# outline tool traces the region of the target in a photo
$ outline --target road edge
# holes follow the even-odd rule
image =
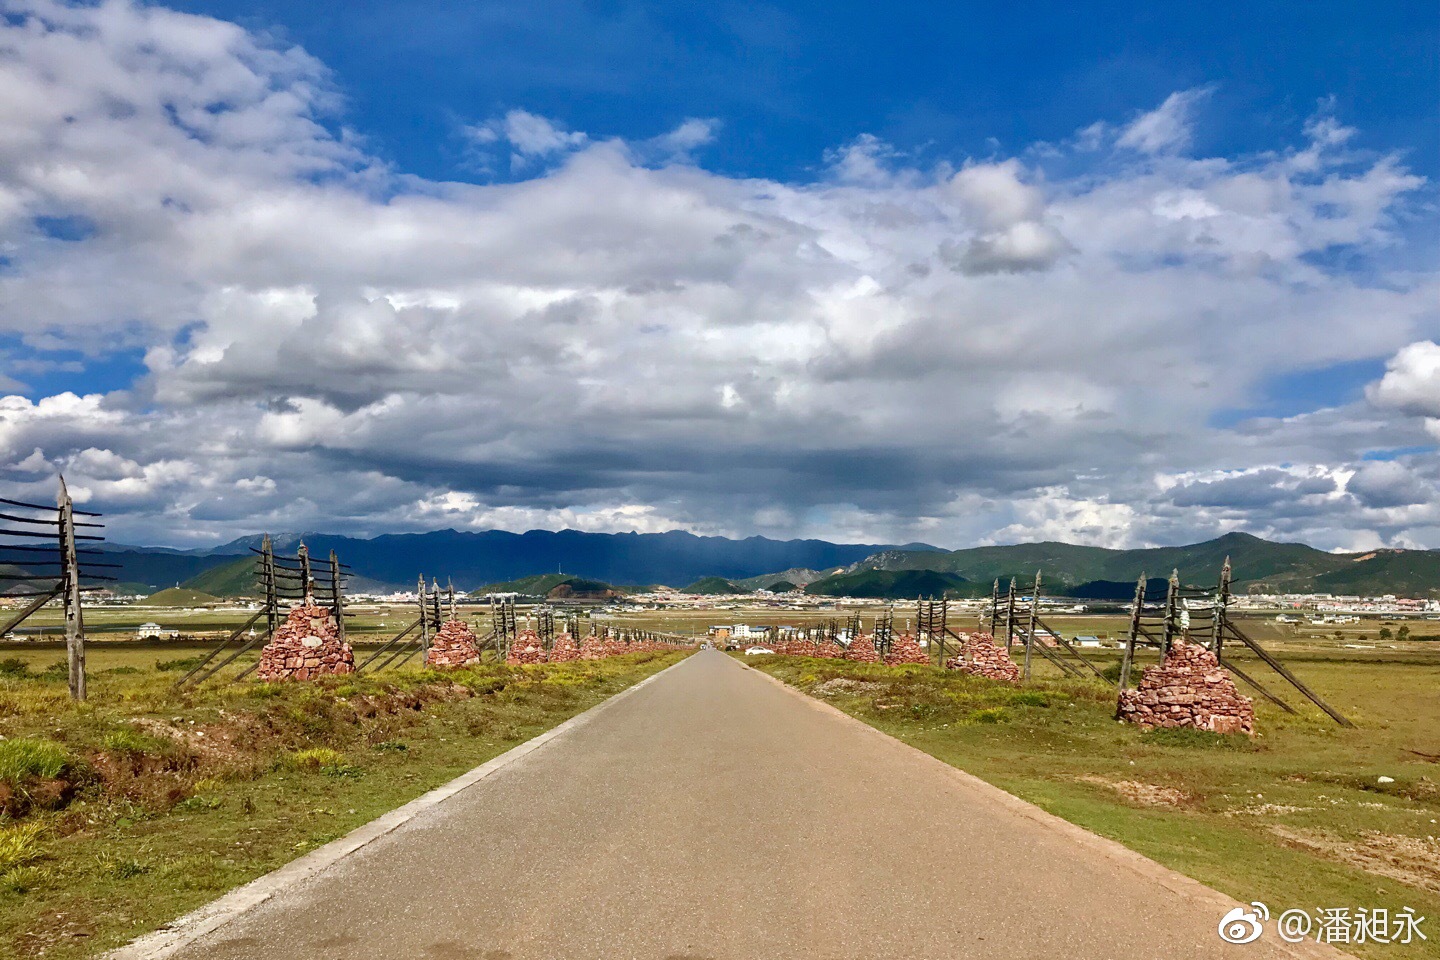
[[[99,955],[99,960],[163,960],[290,888],[309,879],[386,836],[430,809],[562,736],[592,721],[598,714],[690,660],[693,654],[639,681],[574,716],[474,768],[297,859],[240,886],[153,931]]]
[[[1217,929],[1219,918],[1235,906],[1247,906],[1193,878],[1165,866],[1116,841],[1097,834],[1047,811],[927,752],[866,723],[833,705],[810,695],[765,672],[729,657],[740,668],[757,674],[813,708],[858,726],[873,735],[899,745],[943,769],[948,775],[1010,810],[1123,867],[1137,873],[1175,895],[1215,904]],[[1267,938],[1267,945],[1283,955],[1302,960],[1357,960],[1327,944],[1307,941],[1295,944]]]

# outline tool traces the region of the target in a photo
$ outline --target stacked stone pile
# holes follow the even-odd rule
[[[881,659],[874,645],[873,638],[868,635],[860,633],[851,640],[844,654],[844,659],[858,662],[871,663],[880,663]]]
[[[890,653],[885,659],[886,665],[919,664],[929,664],[929,657],[913,635],[906,633],[893,638]]]
[[[561,632],[554,640],[549,656],[549,662],[569,662],[580,658],[580,650],[573,637],[569,632]]]
[[[845,651],[843,647],[835,641],[828,638],[816,644],[816,651],[815,656],[826,658],[843,659]]]
[[[530,629],[520,630],[511,644],[506,659],[507,664],[531,664],[543,662],[547,659],[541,639],[536,631]]]
[[[628,644],[617,636],[607,636],[602,642],[605,656],[615,656],[622,655],[628,652]]]
[[[959,670],[974,675],[1011,683],[1018,683],[1020,679],[1020,669],[1012,660],[1004,647],[996,643],[989,633],[974,633],[967,636],[962,643],[962,652],[946,663],[947,669]]]
[[[451,619],[443,623],[431,641],[429,650],[426,656],[426,666],[438,668],[456,668],[471,665],[480,661],[474,633],[467,622],[459,619]]]
[[[578,659],[590,661],[604,659],[606,655],[605,643],[595,634],[591,633],[581,641],[578,652]]]
[[[1235,685],[1212,652],[1200,644],[1177,640],[1161,663],[1145,669],[1136,689],[1123,691],[1120,696],[1118,716],[1122,719],[1148,727],[1190,727],[1222,733],[1254,733],[1254,712],[1252,700],[1239,694]]]
[[[290,679],[309,680],[328,675],[350,674],[354,671],[354,656],[350,645],[341,640],[338,626],[329,609],[311,603],[294,606],[261,653],[257,676],[261,681],[274,681]]]

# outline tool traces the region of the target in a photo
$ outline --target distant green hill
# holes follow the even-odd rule
[[[1137,582],[1122,581],[1094,580],[1066,589],[1066,595],[1079,599],[1111,601],[1133,601]],[[1168,578],[1147,578],[1146,596],[1152,598],[1164,596],[1168,587]]]
[[[162,590],[147,597],[145,603],[164,606],[196,606],[217,601],[219,598],[211,594],[191,589],[175,587]]]
[[[772,584],[783,581],[799,586],[804,586],[836,572],[840,572],[840,568],[824,571],[802,568],[791,568],[786,570],[742,579],[731,579],[730,583],[748,590],[761,589],[774,589]]]
[[[791,582],[787,580],[779,580],[767,585],[762,589],[767,589],[774,593],[780,593],[793,591],[797,589],[797,584]]]
[[[987,587],[995,579],[1017,578],[1023,593],[1040,569],[1046,594],[1072,594],[1086,584],[1095,584],[1085,595],[1118,590],[1100,582],[1133,584],[1142,571],[1150,577],[1166,577],[1172,569],[1178,569],[1185,584],[1208,585],[1216,582],[1225,557],[1231,557],[1236,591],[1372,594],[1395,593],[1421,596],[1440,595],[1440,551],[1381,550],[1363,554],[1333,554],[1299,543],[1279,543],[1236,532],[1203,543],[1174,547],[1122,550],[1049,542],[943,551],[884,551],[848,568],[846,572],[924,570],[953,573]]]
[[[721,577],[711,576],[700,579],[683,588],[680,592],[689,594],[710,595],[736,595],[748,592],[745,588]]]
[[[210,594],[216,597],[247,597],[260,595],[256,580],[257,563],[253,556],[238,558],[200,573],[182,583],[180,588]]]
[[[1338,555],[1343,562],[1335,568],[1312,578],[1315,591],[1339,594],[1375,594],[1392,593],[1404,596],[1440,596],[1440,555],[1433,551],[1381,550],[1361,555]]]
[[[854,573],[835,575],[810,584],[804,589],[807,594],[825,596],[845,596],[901,600],[905,599],[978,596],[989,592],[990,585],[973,583],[953,573],[929,570],[906,570],[892,571],[866,570]]]
[[[551,599],[609,599],[625,595],[623,591],[612,585],[601,581],[583,578],[577,576],[556,573],[534,575],[515,580],[486,585],[470,592],[472,596],[483,596],[494,593],[515,593],[524,596],[543,597]]]

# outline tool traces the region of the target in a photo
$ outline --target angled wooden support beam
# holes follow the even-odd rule
[[[0,627],[0,636],[7,634],[22,623],[50,601],[60,596],[63,591],[63,586],[57,586],[49,591],[38,595],[17,614]]]
[[[175,682],[174,686],[179,687],[190,681],[192,677],[199,673],[204,667],[261,618],[266,615],[267,611],[263,609],[256,613],[213,649],[182,677]]]
[[[1229,635],[1247,646],[1257,655],[1315,705],[1343,727],[1354,728],[1354,724],[1332,707],[1306,685],[1277,659],[1256,642],[1250,638],[1231,623],[1226,623],[1225,628]]]
[[[1293,715],[1297,712],[1294,708],[1271,692],[1250,676],[1231,660],[1223,657],[1216,657],[1221,665],[1267,699],[1287,712]]]

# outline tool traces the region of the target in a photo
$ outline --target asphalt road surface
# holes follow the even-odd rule
[[[518,760],[429,809],[400,828],[237,917],[176,954],[188,960],[479,960],[652,957],[658,960],[796,958],[1120,958],[1285,957],[1273,932],[1249,946],[1224,945],[1216,931],[1228,903],[1210,890],[1043,813],[790,690],[718,652],[702,651]]]

